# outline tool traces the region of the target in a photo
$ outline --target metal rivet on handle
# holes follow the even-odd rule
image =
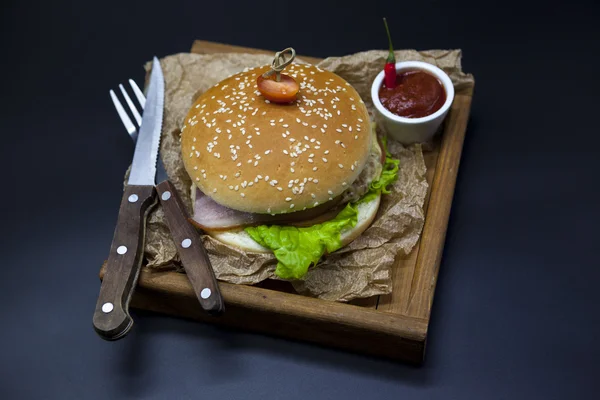
[[[188,238],[184,239],[181,243],[182,247],[184,248],[188,248],[190,247],[192,242],[191,239]]]
[[[137,202],[139,198],[138,197],[136,194],[133,194],[128,197],[128,201],[131,203],[133,203]]]
[[[102,311],[105,313],[109,313],[114,309],[114,305],[112,303],[108,302],[102,305]]]
[[[209,288],[205,288],[201,291],[200,296],[203,298],[201,299],[206,299],[210,297],[212,292],[211,291]]]
[[[161,196],[162,200],[166,201],[167,199],[168,201],[171,197],[171,192],[169,191],[165,191]]]
[[[117,249],[117,253],[121,255],[125,254],[127,251],[128,250],[126,246],[119,246]]]

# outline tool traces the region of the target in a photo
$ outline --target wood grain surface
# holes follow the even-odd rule
[[[220,282],[219,286],[227,308],[226,315],[213,319],[201,310],[187,276],[176,272],[152,272],[142,269],[136,292],[132,301],[132,307],[220,324],[231,327],[286,337],[383,357],[421,363],[424,357],[428,325],[441,258],[465,133],[472,99],[473,87],[457,92],[442,133],[424,155],[427,168],[427,180],[430,186],[425,206],[426,215],[422,238],[409,256],[397,258],[393,268],[393,292],[389,295],[357,300],[348,304],[331,302],[296,295],[288,283],[268,281],[255,286],[236,285]],[[203,41],[195,41],[191,52],[205,54],[236,52],[274,54],[274,50],[260,50]],[[318,63],[321,59],[299,56],[309,62]]]

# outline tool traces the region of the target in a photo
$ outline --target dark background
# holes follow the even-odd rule
[[[594,398],[600,390],[600,312],[598,244],[599,202],[598,178],[599,2],[579,0],[561,2],[416,1],[310,2],[148,1],[133,2],[3,1],[1,7],[0,159],[5,170],[1,196],[0,361],[0,399],[216,398],[291,399],[321,398],[542,399]],[[463,69],[476,75],[476,91],[459,174],[434,306],[425,365],[418,368],[264,336],[228,331],[193,322],[135,311],[136,327],[126,339],[109,344],[96,336],[90,323],[99,287],[98,270],[109,249],[121,195],[123,174],[131,159],[132,146],[110,102],[108,90],[130,77],[142,83],[142,64],[152,57],[187,51],[195,38],[277,50],[292,45],[302,54],[325,57],[386,46],[382,16],[388,16],[396,48],[463,48]]]

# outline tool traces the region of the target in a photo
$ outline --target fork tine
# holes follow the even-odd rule
[[[122,84],[119,84],[119,87],[125,100],[131,111],[137,123],[138,127],[141,126],[141,120],[142,120],[141,116],[137,110],[131,99],[125,90]]]
[[[136,83],[136,82],[129,78],[129,82],[142,108],[142,110],[145,109],[145,105],[146,99],[143,93],[140,89]]]
[[[136,128],[127,114],[124,109],[121,103],[118,99],[113,90],[110,90],[110,96],[122,122],[130,136],[136,133]]]

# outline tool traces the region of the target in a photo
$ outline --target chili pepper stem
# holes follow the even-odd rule
[[[395,63],[395,59],[392,41],[386,18],[384,17],[383,19],[388,39],[389,47],[389,52],[387,60],[387,62],[391,62]]]

